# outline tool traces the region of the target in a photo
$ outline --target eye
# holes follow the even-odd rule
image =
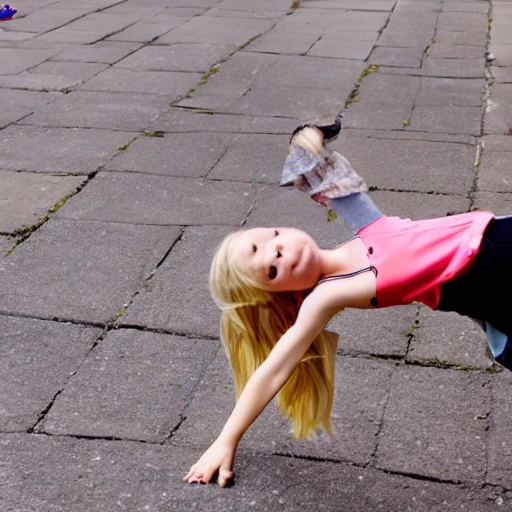
[[[275,230],[275,236],[278,236],[279,235],[279,231],[277,230]]]
[[[252,246],[252,252],[255,253],[257,252],[257,247],[254,243]]]
[[[278,249],[276,257],[279,258],[283,255],[282,254]]]
[[[277,277],[277,268],[274,266],[270,266],[269,272],[268,276],[271,281]]]

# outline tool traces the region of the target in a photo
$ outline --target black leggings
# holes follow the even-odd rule
[[[485,232],[481,247],[473,265],[467,272],[460,277],[444,284],[442,288],[441,297],[438,309],[445,311],[453,311],[488,323],[512,340],[512,217],[502,217],[492,220]],[[507,368],[512,362],[512,342],[508,342],[510,353]]]

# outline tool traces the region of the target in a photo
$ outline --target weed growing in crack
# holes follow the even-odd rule
[[[359,89],[362,82],[365,77],[377,71],[378,71],[378,66],[374,65],[370,65],[364,70],[362,72],[358,78],[354,87],[345,103],[345,109],[351,104],[359,101]]]

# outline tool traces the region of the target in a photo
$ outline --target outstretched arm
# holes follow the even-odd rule
[[[315,315],[311,310],[307,313],[301,310],[295,324],[280,339],[267,358],[254,373],[247,383],[232,413],[218,437],[183,479],[189,483],[209,483],[216,471],[219,471],[218,482],[220,486],[225,486],[233,475],[232,467],[237,447],[244,433],[286,382],[314,339],[323,329],[335,311],[321,311],[315,306]]]

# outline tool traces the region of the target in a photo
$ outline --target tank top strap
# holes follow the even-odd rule
[[[374,272],[375,276],[377,276],[377,268],[373,266],[369,266],[350,273],[334,275],[332,276],[328,276],[318,281],[317,285],[321,284],[325,282],[341,279],[345,279],[353,277],[366,272],[370,271]]]

